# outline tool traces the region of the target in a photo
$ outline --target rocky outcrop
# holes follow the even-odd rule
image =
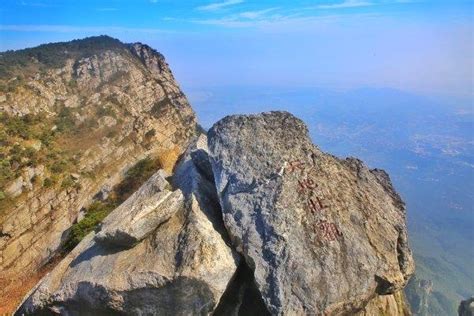
[[[459,316],[473,316],[474,314],[474,297],[471,297],[471,298],[461,301],[461,302],[458,309]]]
[[[414,315],[418,315],[422,316],[427,315],[443,315],[449,312],[442,310],[433,309],[434,304],[430,304],[430,302],[433,298],[433,283],[431,280],[427,280],[421,279],[415,274],[409,281],[407,285],[404,290],[405,294],[410,305],[411,310]]]
[[[239,257],[226,243],[226,237],[220,217],[220,211],[213,185],[199,173],[188,154],[177,169],[174,184],[178,187],[173,192],[162,171],[151,178],[128,200],[107,217],[98,234],[92,233],[75,248],[53,271],[41,281],[16,314],[58,313],[63,314],[90,314],[123,313],[131,315],[206,315],[215,308],[237,269]],[[167,215],[163,216],[164,209],[168,210]],[[175,196],[170,204],[170,196]],[[145,218],[150,220],[147,224]]]
[[[361,161],[354,159],[340,160],[321,151],[311,143],[306,126],[300,120],[285,112],[274,112],[251,116],[233,116],[225,118],[213,126],[209,132],[209,148],[212,167],[223,212],[224,223],[234,246],[244,257],[249,267],[254,271],[256,283],[271,314],[328,314],[351,313],[362,308],[375,296],[395,293],[404,287],[414,269],[413,260],[407,243],[406,216],[403,203],[392,187],[387,175],[381,171],[368,169]]]
[[[8,54],[26,55],[28,66],[11,65],[20,79],[0,77],[0,84],[15,82],[20,82],[0,92],[0,112],[16,117],[44,115],[44,122],[54,124],[63,113],[71,115],[67,123],[75,126],[71,133],[58,134],[58,147],[65,152],[73,153],[71,174],[60,175],[62,182],[71,185],[45,185],[46,181],[59,176],[41,165],[23,170],[19,178],[6,185],[5,193],[11,200],[0,211],[0,302],[5,302],[8,295],[15,293],[17,288],[60,251],[67,237],[69,228],[81,215],[81,211],[110,188],[120,182],[125,171],[141,159],[174,153],[167,169],[172,167],[174,160],[187,147],[196,127],[195,115],[162,56],[147,45],[139,44],[123,44],[106,36],[67,43],[52,44],[48,52],[54,54],[56,45],[65,45],[66,49],[57,47],[57,55],[65,61],[54,67],[37,60],[33,53],[39,48],[0,55],[6,59]],[[145,236],[135,236],[136,231],[128,231],[139,240]],[[5,312],[4,305],[0,303],[0,313]],[[59,127],[55,125],[49,130],[60,131]],[[1,67],[9,67],[0,60]],[[64,157],[55,157],[58,162]]]
[[[357,316],[390,316],[395,315],[404,316],[408,316],[412,315],[410,308],[404,295],[402,291],[399,291],[392,295],[388,295],[378,296],[371,300],[369,302],[363,309],[362,311],[356,313]]]
[[[62,313],[108,313],[182,315],[196,314],[233,315],[410,315],[401,291],[413,271],[413,261],[407,243],[404,204],[391,185],[388,175],[380,170],[370,170],[358,159],[341,160],[324,153],[312,144],[303,123],[288,113],[272,112],[259,115],[228,117],[215,124],[208,134],[209,139],[202,135],[186,150],[170,178],[161,170],[104,220],[99,231],[90,234],[47,276],[35,288],[18,310],[16,314]]]
[[[165,188],[169,185],[165,178],[164,172],[160,171],[151,177],[145,185],[109,215],[102,223],[102,227],[99,233],[95,236],[95,240],[105,245],[123,247],[131,247],[145,238],[149,235],[161,224],[166,221],[183,207],[184,201],[182,194],[178,191],[171,192]]]

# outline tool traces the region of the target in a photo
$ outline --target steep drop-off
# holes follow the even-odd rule
[[[407,243],[406,216],[404,205],[384,171],[368,169],[361,161],[353,158],[342,160],[325,153],[311,143],[306,126],[298,119],[286,112],[273,112],[257,115],[227,117],[215,124],[208,134],[197,137],[180,159],[171,176],[161,169],[136,192],[106,218],[98,230],[89,234],[54,270],[41,280],[19,308],[16,314],[73,314],[182,315],[406,315],[410,314],[401,292],[414,270],[412,255]]]
[[[402,291],[413,272],[414,266],[407,235],[405,206],[383,170],[369,169],[359,160],[352,158],[342,160],[323,152],[310,141],[307,126],[286,111],[227,117],[216,123],[207,134],[198,130],[194,113],[174,79],[162,55],[142,43],[126,44],[105,36],[0,53],[0,313],[63,315],[87,314],[168,315],[410,315]]]
[[[71,225],[85,216],[85,227],[92,229],[96,222],[131,193],[126,191],[140,184],[140,176],[125,172],[141,161],[136,170],[140,173],[145,165],[149,173],[161,167],[170,170],[178,156],[187,146],[196,129],[195,115],[179,87],[162,55],[149,47],[140,43],[126,44],[106,36],[101,36],[64,43],[48,44],[34,48],[0,54],[0,313],[10,311],[13,304],[32,286],[31,282],[44,266],[58,254],[71,239]],[[125,177],[128,181],[124,187],[117,186]],[[95,212],[93,216],[87,212],[91,203]]]

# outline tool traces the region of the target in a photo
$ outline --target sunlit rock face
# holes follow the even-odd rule
[[[248,266],[254,271],[256,283],[271,314],[337,314],[346,312],[353,313],[362,308],[375,296],[395,293],[404,287],[414,268],[413,260],[408,245],[404,204],[393,188],[387,174],[381,170],[370,170],[360,161],[353,158],[342,160],[325,153],[311,143],[306,126],[300,120],[286,112],[273,112],[257,115],[227,117],[215,124],[208,133],[210,157],[223,214],[224,224],[237,251],[243,255]]]
[[[19,163],[11,161],[12,169],[19,175],[8,181],[0,191],[9,198],[8,203],[3,202],[0,206],[0,301],[6,302],[8,297],[22,288],[27,291],[29,279],[61,250],[67,238],[71,225],[81,217],[81,211],[101,196],[107,195],[111,187],[120,182],[125,171],[142,158],[173,152],[176,157],[185,150],[195,132],[196,124],[195,114],[174,78],[163,56],[148,46],[139,43],[125,44],[108,37],[97,37],[66,43],[52,44],[33,49],[0,55],[0,59],[9,58],[7,64],[1,63],[0,85],[9,87],[0,92],[0,113],[15,119],[30,117],[37,121],[29,140],[17,136],[14,140],[22,150],[30,150],[42,159],[21,162],[30,159],[31,154],[25,156]],[[14,63],[9,60],[26,56],[22,63]],[[47,50],[42,55],[44,60],[37,56],[38,50]],[[55,170],[54,164],[64,163],[67,168],[61,165]],[[6,311],[0,303],[0,313]]]
[[[52,272],[40,282],[18,311],[18,315],[54,312],[65,314],[99,314],[122,313],[129,315],[207,315],[215,309],[237,271],[240,257],[228,244],[228,239],[221,217],[221,212],[213,182],[200,172],[193,161],[189,150],[175,170],[174,189],[166,179],[167,175],[162,171],[157,172],[132,196],[108,216],[97,233],[92,233],[77,246]]]
[[[27,295],[16,311],[16,315],[60,314],[195,315],[404,315],[410,314],[401,291],[415,269],[407,240],[405,207],[384,170],[370,170],[359,160],[352,158],[342,160],[323,152],[310,141],[306,125],[287,112],[271,112],[257,115],[239,115],[227,117],[216,123],[207,134],[187,138],[188,145],[172,170],[160,170],[153,175],[134,193],[103,220],[100,226],[83,240]],[[147,58],[147,51],[134,44],[132,51],[141,58]],[[151,61],[143,63],[151,72],[160,71],[160,65]]]

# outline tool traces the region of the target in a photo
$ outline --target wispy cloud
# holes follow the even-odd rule
[[[118,11],[118,8],[97,8],[96,11],[106,12],[109,11]]]
[[[329,24],[337,24],[344,20],[351,18],[355,18],[359,20],[362,18],[366,20],[382,17],[380,13],[369,13],[345,14],[303,14],[297,11],[291,11],[279,12],[276,7],[270,14],[250,14],[251,18],[242,16],[243,13],[230,15],[218,18],[183,20],[178,21],[229,28],[256,28],[263,29],[267,31],[281,31],[285,32],[289,30],[309,30],[321,27],[325,27]]]
[[[348,12],[341,15],[327,14],[322,11],[324,10],[341,9],[348,8],[365,7],[378,5],[404,3],[409,3],[417,0],[385,0],[378,2],[366,0],[342,0],[344,1],[316,5],[307,7],[297,7],[290,10],[287,9],[283,10],[279,7],[275,7],[251,11],[237,12],[230,14],[209,18],[186,20],[181,21],[186,22],[232,28],[247,27],[265,27],[281,25],[298,24],[317,22],[333,20],[336,17],[347,17]],[[212,10],[218,10],[215,6],[220,5],[241,2],[236,0],[212,4]],[[369,16],[380,15],[376,13],[367,13],[363,16]]]
[[[364,7],[374,5],[374,3],[372,2],[360,0],[346,0],[338,3],[324,4],[322,4],[317,6],[314,8],[325,9],[340,9],[347,8]]]
[[[187,20],[187,22],[202,24],[219,26],[232,28],[233,27],[248,27],[266,25],[281,22],[290,19],[295,18],[298,14],[293,14],[289,12],[285,12],[285,14],[279,14],[277,11],[281,8],[277,7],[276,7],[259,10],[241,12],[215,18]]]
[[[112,26],[83,26],[61,25],[0,25],[0,31],[30,32],[42,32],[65,33],[98,33],[102,34],[111,33],[146,33],[150,34],[165,33],[169,33],[173,31],[151,28],[132,28]]]
[[[227,17],[211,19],[194,20],[190,22],[201,24],[211,25],[232,28],[243,28],[250,27],[269,28],[290,26],[300,26],[307,29],[309,25],[313,23],[319,23],[323,22],[334,21],[335,19],[340,20],[341,16],[337,15],[327,16],[310,16],[288,15],[273,14],[268,16],[251,19],[243,18],[238,15]]]
[[[239,16],[243,18],[252,19],[256,19],[264,16],[268,13],[276,10],[279,8],[269,8],[267,9],[255,11],[248,11],[240,13]]]
[[[41,7],[52,7],[52,5],[46,3],[40,2],[21,1],[20,1],[20,5],[24,6]]]
[[[225,1],[216,3],[212,3],[207,5],[197,7],[196,9],[202,11],[214,11],[230,6],[239,4],[244,2],[244,0],[227,0]]]

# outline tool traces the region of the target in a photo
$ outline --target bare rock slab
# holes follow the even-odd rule
[[[213,312],[236,272],[240,257],[230,247],[215,227],[222,226],[221,231],[225,231],[222,222],[209,214],[220,214],[219,202],[207,203],[205,210],[199,202],[206,193],[198,190],[198,185],[188,192],[185,187],[173,190],[163,177],[162,171],[153,176],[133,195],[106,218],[100,232],[88,235],[51,273],[44,277],[28,296],[17,311],[16,315],[60,314],[69,315],[207,315]],[[198,174],[191,160],[187,159],[188,165],[177,168],[183,177],[190,179]]]
[[[137,191],[111,213],[107,217],[102,223],[100,232],[95,236],[95,240],[101,243],[118,246],[130,247],[142,240],[150,234],[161,224],[167,220],[178,211],[184,207],[184,198],[180,191],[171,191],[171,185],[165,180],[166,175],[162,169],[156,173]]]
[[[358,159],[342,160],[323,152],[310,141],[307,128],[302,121],[285,112],[271,112],[257,115],[227,117],[215,124],[208,133],[208,144],[211,164],[222,210],[224,223],[233,245],[244,257],[247,264],[254,272],[256,284],[269,311],[275,315],[303,315],[351,313],[361,310],[373,297],[394,293],[403,288],[415,268],[407,240],[406,216],[404,204],[392,186],[388,175],[380,170],[370,170]]]

